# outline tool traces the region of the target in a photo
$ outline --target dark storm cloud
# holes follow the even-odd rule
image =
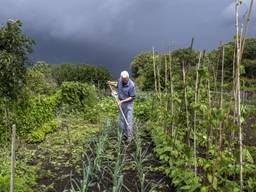
[[[116,76],[123,69],[128,69],[132,59],[138,52],[143,51],[150,50],[152,46],[159,50],[167,50],[170,46],[174,48],[188,46],[192,37],[195,37],[195,47],[201,49],[211,49],[217,46],[220,41],[227,41],[232,39],[234,33],[233,20],[233,0],[222,1],[210,0],[199,0],[195,1],[189,0],[72,0],[46,0],[42,1],[30,0],[0,0],[0,20],[2,24],[9,18],[15,19],[20,18],[24,23],[24,31],[35,40],[37,44],[34,48],[33,60],[45,60],[51,63],[90,63],[110,67]],[[251,27],[251,35],[253,31]]]

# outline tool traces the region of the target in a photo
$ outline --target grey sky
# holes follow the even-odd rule
[[[23,30],[37,42],[32,56],[33,60],[44,60],[50,63],[89,63],[99,65],[104,65],[110,68],[116,77],[122,69],[129,69],[132,58],[139,52],[151,50],[152,46],[161,51],[167,50],[170,45],[175,48],[188,46],[193,36],[195,39],[195,47],[199,49],[212,49],[216,47],[220,41],[231,41],[235,32],[234,27],[234,0],[134,0],[30,0],[0,0],[0,21],[3,25],[8,18],[17,19],[21,19],[24,24]],[[252,21],[248,35],[252,36],[256,36],[256,20],[254,11]]]

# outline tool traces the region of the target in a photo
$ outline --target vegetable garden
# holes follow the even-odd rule
[[[239,11],[240,2],[236,0],[236,34],[232,42],[221,43],[219,47],[211,51],[199,51],[193,48],[194,38],[189,47],[160,52],[154,50],[140,53],[134,57],[131,63],[132,77],[136,84],[137,93],[135,103],[134,137],[131,143],[127,141],[119,126],[118,117],[119,109],[107,86],[106,81],[113,79],[108,69],[87,64],[49,64],[43,61],[32,63],[29,58],[34,42],[21,31],[22,21],[9,21],[0,28],[0,192],[14,191],[18,192],[61,191],[66,192],[111,191],[143,192],[152,191],[194,191],[203,192],[224,191],[244,191],[253,192],[256,188],[256,79],[256,39],[245,37],[251,15],[252,3],[245,16],[246,20],[242,26],[239,22]]]

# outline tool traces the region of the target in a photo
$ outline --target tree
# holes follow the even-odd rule
[[[0,87],[0,96],[8,99],[15,100],[21,93],[25,84],[26,66],[30,64],[28,56],[32,51],[32,46],[34,42],[30,38],[23,34],[21,29],[22,23],[18,20],[16,21],[8,21],[6,25],[0,28]]]
[[[19,105],[15,105],[21,96],[22,95],[26,77],[26,68],[30,63],[28,56],[32,51],[33,40],[32,40],[24,34],[23,35],[21,28],[22,22],[18,20],[16,21],[8,21],[7,24],[0,27],[0,98],[2,99],[1,103],[4,109],[4,115],[0,115],[4,123],[5,121],[6,132],[6,142],[9,138],[10,119],[13,119],[12,114],[13,116],[14,107],[17,107]]]

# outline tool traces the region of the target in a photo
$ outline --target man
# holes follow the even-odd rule
[[[120,77],[117,83],[109,82],[108,83],[113,86],[117,86],[118,96],[119,102],[118,104],[120,105],[125,117],[127,121],[127,123],[125,120],[120,110],[119,116],[121,129],[122,128],[126,134],[128,138],[128,141],[131,141],[133,137],[133,120],[134,104],[134,100],[136,93],[135,86],[134,82],[130,79],[129,78],[129,73],[126,71],[122,71],[120,75]],[[127,124],[128,122],[128,126]]]

